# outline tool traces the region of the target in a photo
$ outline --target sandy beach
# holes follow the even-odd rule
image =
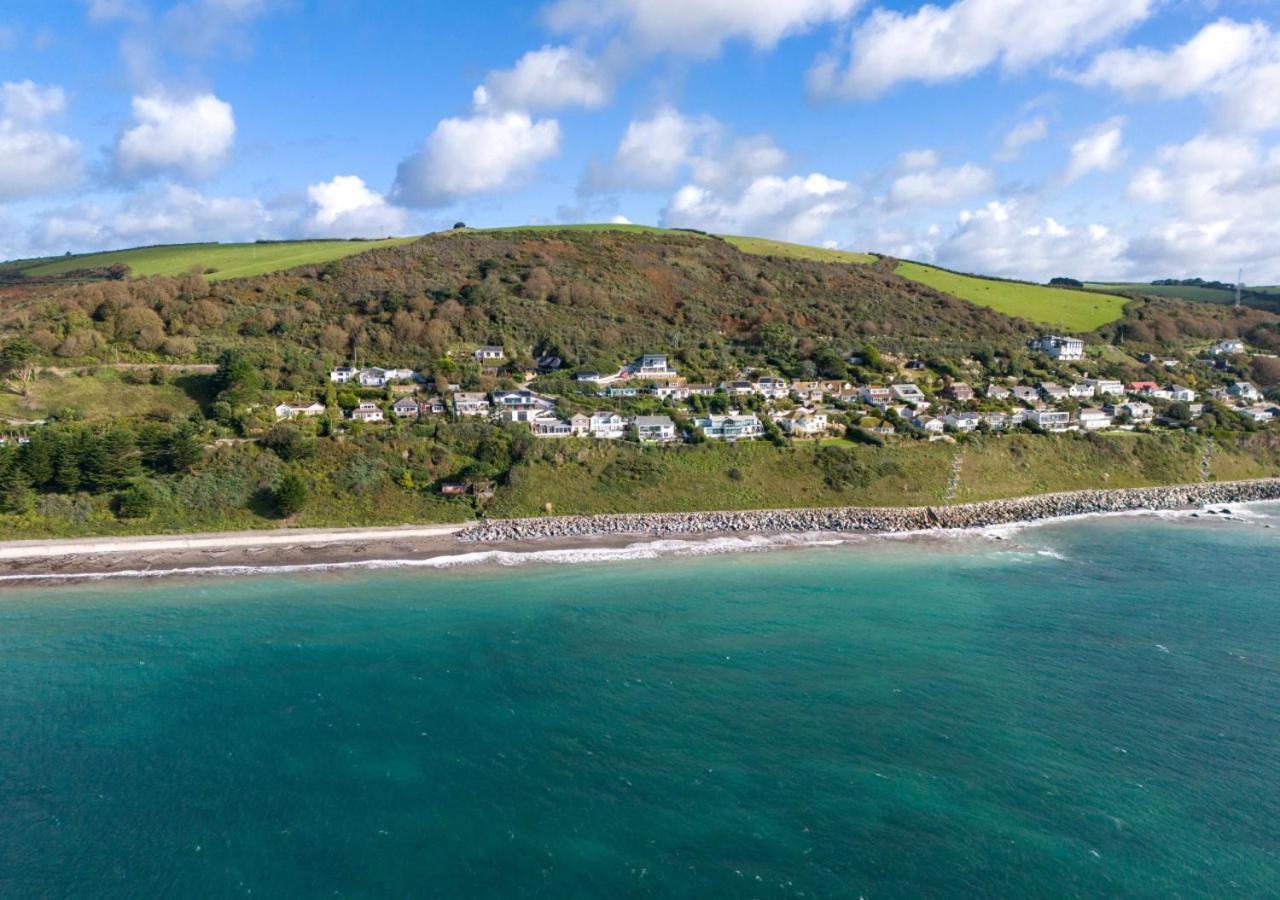
[[[1280,478],[1238,482],[1062,493],[937,508],[852,508],[566,517],[518,520],[491,520],[466,524],[367,528],[287,529],[196,534],[16,541],[0,543],[0,584],[28,584],[46,578],[54,580],[109,575],[255,571],[273,568],[337,567],[385,562],[407,564],[495,558],[510,554],[590,558],[648,542],[654,554],[662,552],[661,541],[675,541],[683,545],[722,542],[725,550],[785,545],[789,536],[812,535],[842,536],[939,532],[1051,520],[1080,515],[1187,509],[1204,506],[1280,499]]]

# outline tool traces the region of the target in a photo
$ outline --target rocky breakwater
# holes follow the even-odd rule
[[[1077,515],[1148,510],[1173,510],[1232,503],[1280,500],[1280,479],[1257,480],[1125,489],[1075,491],[939,507],[853,507],[674,513],[646,513],[489,520],[471,525],[457,534],[459,541],[500,542],[613,535],[677,536],[737,533],[834,532],[885,533],[984,527]]]

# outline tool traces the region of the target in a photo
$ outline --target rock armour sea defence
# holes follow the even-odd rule
[[[1176,510],[1235,503],[1280,500],[1280,478],[1274,479],[1126,489],[1076,491],[937,507],[853,507],[707,512],[613,514],[482,521],[458,532],[459,541],[487,542],[607,535],[691,535],[721,533],[843,532],[887,533],[983,527],[1087,514],[1152,510]]]

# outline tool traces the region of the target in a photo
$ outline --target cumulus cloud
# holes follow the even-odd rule
[[[1205,271],[1229,271],[1240,265],[1251,271],[1255,281],[1280,279],[1280,260],[1275,253],[1280,244],[1280,222],[1273,213],[1280,205],[1280,145],[1265,148],[1253,137],[1201,134],[1186,142],[1161,148],[1152,164],[1135,171],[1129,186],[1129,197],[1153,205],[1155,225],[1134,240],[1132,252],[1135,264],[1146,270],[1182,275]]]
[[[1087,224],[1069,227],[1048,216],[1043,216],[1015,201],[992,201],[977,209],[963,211],[949,232],[938,234],[929,248],[929,259],[954,269],[1010,277],[1044,280],[1061,275],[1095,278],[1123,278],[1131,269],[1126,257],[1127,241],[1103,224]]]
[[[1123,138],[1124,119],[1117,117],[1102,123],[1085,136],[1073,143],[1068,164],[1064,174],[1065,181],[1069,183],[1089,173],[1096,171],[1109,171],[1117,168],[1124,159]]]
[[[229,158],[236,131],[236,125],[231,105],[209,93],[183,97],[160,93],[134,97],[132,103],[134,123],[122,133],[116,145],[115,160],[117,170],[126,177],[140,176],[161,172],[181,173],[194,178],[207,177],[219,169]]]
[[[948,8],[927,4],[910,14],[880,7],[852,31],[847,62],[832,56],[821,59],[810,72],[810,88],[819,95],[872,99],[900,82],[937,83],[969,76],[997,63],[1007,70],[1015,70],[1091,47],[1149,17],[1156,0],[1074,0],[1062,3],[1046,3],[1041,0],[956,0]]]
[[[10,200],[41,195],[71,187],[80,179],[82,166],[80,144],[66,135],[48,130],[42,125],[44,119],[64,110],[66,102],[64,91],[57,86],[41,86],[27,80],[22,82],[6,82],[0,86],[0,200]]]
[[[887,198],[890,208],[898,209],[946,206],[990,190],[994,185],[994,177],[990,170],[968,163],[955,167],[938,169],[936,157],[928,166],[897,177],[890,186]]]
[[[630,122],[612,158],[605,164],[594,164],[586,179],[587,190],[654,189],[674,186],[681,178],[690,177],[698,183],[718,189],[727,189],[775,172],[785,164],[787,156],[767,135],[733,136],[723,124],[709,116],[689,116],[670,106],[662,106],[648,117]]]
[[[726,41],[741,39],[760,49],[770,49],[783,39],[822,24],[845,19],[861,4],[861,0],[555,0],[546,10],[545,17],[550,27],[563,32],[620,31],[627,44],[646,52],[676,52],[702,56],[714,56]]]
[[[556,155],[560,146],[560,125],[555,119],[533,120],[528,113],[511,111],[499,114],[480,113],[470,117],[448,118],[440,121],[425,141],[421,150],[400,164],[392,198],[400,204],[418,207],[441,206],[469,196],[510,188],[531,176],[541,162]]]
[[[406,211],[390,204],[383,195],[369,188],[360,177],[347,175],[309,186],[306,193],[312,209],[304,224],[305,234],[317,237],[369,237],[399,233],[405,228]]]
[[[783,177],[771,175],[755,179],[740,190],[718,191],[700,185],[688,185],[679,189],[664,208],[661,217],[663,224],[669,227],[688,227],[724,233],[742,233],[800,242],[812,241],[820,237],[834,218],[848,212],[857,199],[849,183],[817,173],[806,176]]]
[[[510,70],[491,71],[473,96],[477,109],[552,110],[574,106],[596,109],[605,105],[612,95],[611,78],[597,62],[579,50],[563,46],[545,46],[540,49],[525,53]]]
[[[1005,135],[996,158],[1002,161],[1010,161],[1017,158],[1025,146],[1043,140],[1048,135],[1048,125],[1044,116],[1037,116],[1029,120],[1018,124]]]
[[[1247,24],[1225,19],[1209,24],[1185,43],[1164,51],[1143,47],[1112,50],[1099,55],[1085,71],[1069,77],[1084,85],[1108,87],[1131,96],[1152,96],[1175,99],[1193,96],[1212,98],[1223,123],[1237,130],[1264,130],[1280,125],[1280,36],[1260,21]]]

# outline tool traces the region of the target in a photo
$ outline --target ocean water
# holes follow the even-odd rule
[[[1235,522],[1147,517],[1095,519],[978,536],[611,563],[109,581],[0,590],[0,897],[51,897],[1276,897],[1280,883],[1280,507],[1256,507]]]

